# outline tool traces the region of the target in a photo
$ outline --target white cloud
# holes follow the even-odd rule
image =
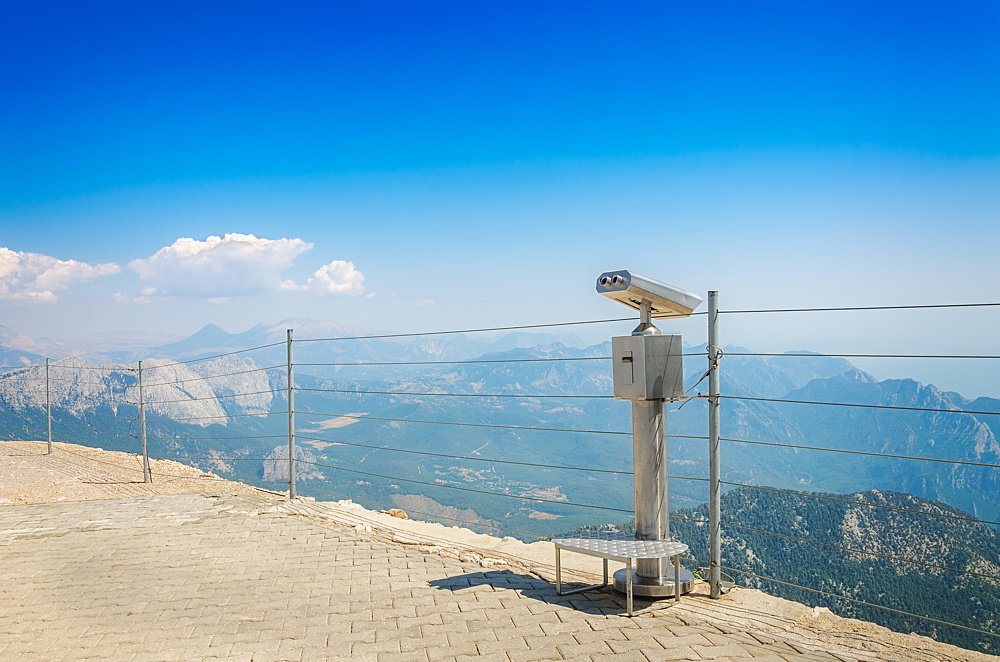
[[[90,264],[73,260],[62,260],[42,254],[13,251],[5,247],[0,247],[0,300],[49,303],[57,301],[56,291],[64,290],[78,282],[100,278],[121,272],[120,267],[115,263]]]
[[[349,261],[335,260],[315,271],[312,278],[308,279],[307,284],[313,291],[323,295],[332,294],[359,295],[364,293],[363,281],[365,276],[356,269],[353,263]]]
[[[434,305],[434,299],[427,299],[414,303],[415,307],[421,308],[424,307]]]
[[[228,233],[224,237],[212,236],[203,241],[187,238],[178,238],[172,245],[162,248],[149,258],[132,260],[127,267],[139,275],[144,285],[136,302],[153,297],[172,297],[203,298],[217,301],[232,296],[255,294],[266,291],[302,290],[307,287],[281,278],[281,273],[290,267],[296,257],[311,249],[314,245],[297,238],[267,239],[248,234]]]

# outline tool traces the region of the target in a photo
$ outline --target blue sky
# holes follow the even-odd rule
[[[1000,225],[1000,9],[996,3],[498,3],[56,3],[7,1],[0,5],[0,254],[0,323],[30,335],[66,338],[82,333],[129,329],[187,334],[212,321],[232,331],[301,314],[392,330],[441,329],[610,317],[620,312],[592,290],[601,271],[627,267],[700,293],[717,288],[726,308],[999,301],[996,249]],[[998,313],[981,311],[727,319],[726,342],[765,350],[999,352]],[[971,394],[1000,392],[987,367],[872,364],[879,376],[911,375]],[[678,326],[695,342],[705,339],[700,322]]]

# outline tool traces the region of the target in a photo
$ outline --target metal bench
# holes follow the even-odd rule
[[[556,551],[556,585],[558,595],[568,595],[608,587],[608,559],[626,563],[626,590],[628,615],[633,616],[633,600],[632,573],[633,563],[640,559],[664,559],[672,557],[674,569],[674,601],[680,601],[681,588],[679,555],[688,551],[688,545],[679,542],[663,540],[638,540],[629,534],[609,532],[592,532],[552,540]],[[586,555],[602,558],[604,571],[603,584],[597,584],[563,592],[561,577],[561,553],[563,549]]]

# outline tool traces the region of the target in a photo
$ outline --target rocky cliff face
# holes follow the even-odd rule
[[[135,399],[133,385],[137,382],[134,366],[111,364],[97,366],[79,358],[74,357],[52,363],[49,368],[48,397],[52,406],[78,413],[104,406],[115,410]],[[14,410],[46,406],[46,370],[44,366],[32,366],[0,375],[0,401]]]
[[[269,410],[274,398],[267,373],[251,358],[229,356],[197,364],[179,364],[166,359],[143,360],[143,395],[148,419],[169,419],[203,427],[216,424],[226,426],[228,414],[264,415]],[[74,357],[49,364],[48,397],[52,406],[61,408],[77,415],[105,408],[117,415],[120,409],[135,410],[139,401],[137,364],[92,364],[80,358]],[[46,406],[46,378],[44,366],[34,366],[0,375],[0,402],[15,411]]]
[[[271,481],[282,482],[288,480],[288,446],[282,445],[276,447],[266,455],[259,475],[265,481]],[[296,466],[295,476],[297,480],[321,480],[326,477],[321,470],[313,463],[320,462],[314,453],[300,446],[296,446],[295,450]]]
[[[285,367],[274,370],[263,370],[257,362],[250,358],[230,355],[206,362],[191,365],[189,369],[197,375],[205,378],[204,382],[214,393],[229,411],[250,414],[263,414],[269,411],[275,396],[271,384],[272,380],[269,375],[279,376],[284,373]]]

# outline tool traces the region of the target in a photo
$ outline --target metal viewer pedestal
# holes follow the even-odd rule
[[[647,304],[640,305],[640,323],[631,336],[612,338],[614,393],[616,398],[632,400],[635,515],[635,539],[641,542],[670,542],[668,491],[665,400],[678,397],[683,394],[682,344],[680,335],[662,335],[650,320]],[[655,598],[690,592],[693,586],[693,574],[676,566],[673,573],[663,554],[658,557],[638,558],[634,571],[627,568],[614,574],[614,589]]]
[[[632,401],[635,516],[635,538],[619,535],[614,539],[616,555],[594,553],[591,542],[583,546],[577,536],[571,542],[557,541],[557,563],[560,546],[585,553],[628,561],[627,567],[614,575],[614,589],[627,592],[630,606],[633,593],[655,598],[690,592],[693,587],[693,574],[680,567],[679,554],[688,547],[670,539],[665,402],[683,396],[683,351],[681,335],[663,335],[652,322],[652,318],[687,318],[703,301],[697,295],[626,270],[603,273],[597,280],[597,292],[639,311],[639,323],[630,336],[612,338],[614,398]],[[605,561],[605,585],[607,585],[607,569]],[[631,561],[634,557],[636,562],[634,571]],[[666,560],[673,557],[672,567]]]

